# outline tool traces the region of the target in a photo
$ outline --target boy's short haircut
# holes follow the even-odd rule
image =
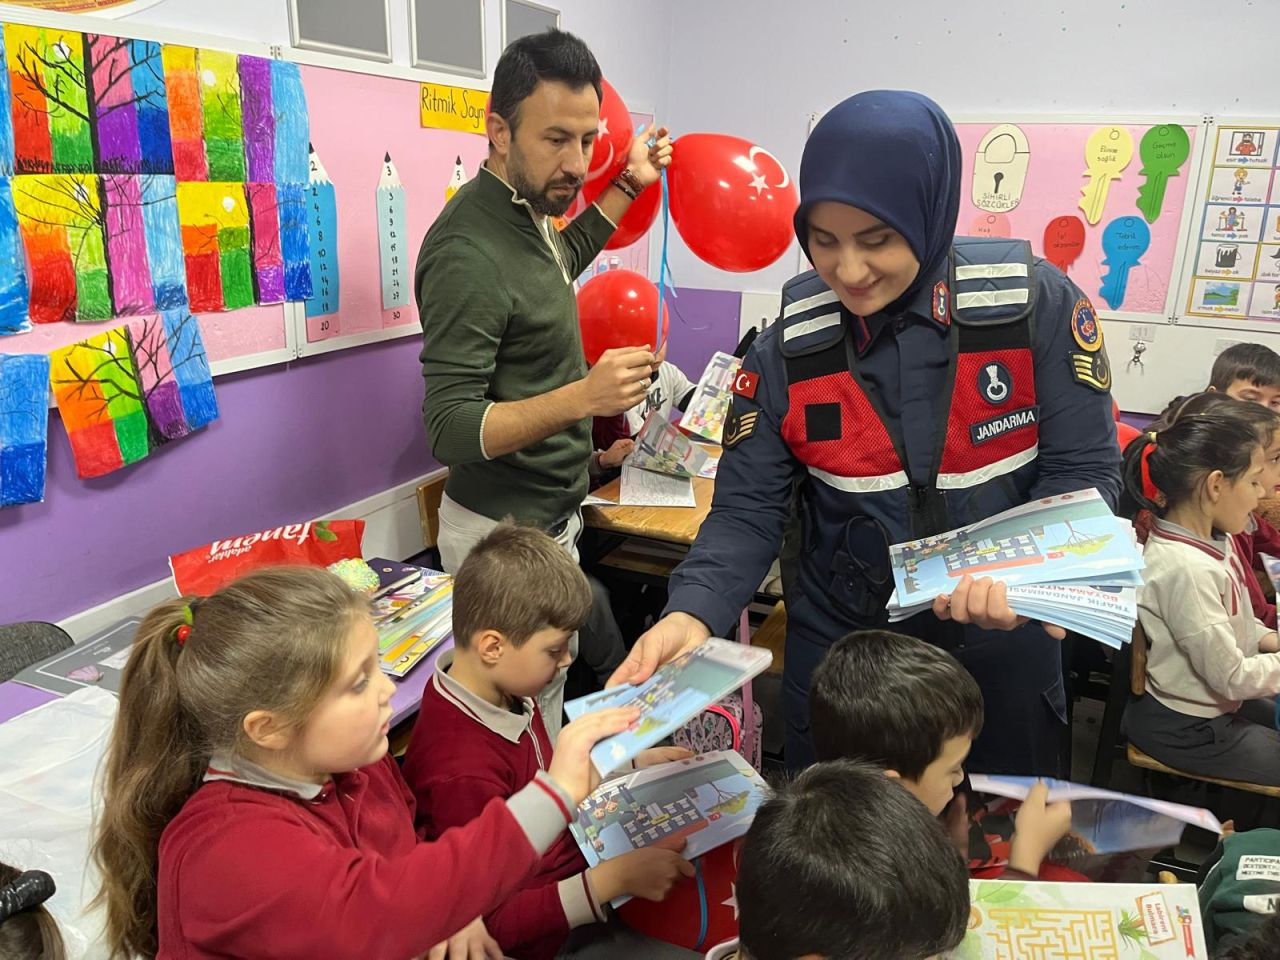
[[[736,887],[742,953],[752,960],[792,960],[812,953],[835,960],[919,960],[956,947],[965,935],[969,914],[968,870],[937,819],[897,781],[868,765],[842,760],[811,766],[761,806],[743,844]]]
[[[513,646],[520,647],[539,631],[548,628],[574,632],[586,621],[592,605],[592,594],[587,578],[568,551],[543,531],[503,521],[470,550],[455,578],[452,615],[455,645],[466,649],[475,635],[489,629],[501,633]]]
[[[818,760],[845,758],[867,761],[897,772],[909,779],[918,779],[941,753],[946,740],[960,736],[976,737],[982,728],[984,710],[982,694],[972,676],[951,655],[919,639],[884,630],[852,632],[833,645],[814,673],[810,695],[810,731]]]
[[[1224,391],[1237,381],[1243,380],[1259,387],[1280,387],[1280,355],[1263,344],[1253,343],[1237,343],[1222,351],[1215,360],[1211,372],[1209,385],[1218,391]]]

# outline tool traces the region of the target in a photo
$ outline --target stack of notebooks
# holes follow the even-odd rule
[[[385,674],[402,678],[431,653],[452,636],[452,601],[453,579],[447,575],[379,559],[369,561],[384,584],[374,596],[374,617],[379,639],[379,667]]]
[[[895,590],[888,604],[889,619],[896,622],[928,610],[937,596],[951,594],[962,576],[989,577],[1008,585],[1008,605],[1017,614],[1063,627],[1116,648],[1129,641],[1137,618],[1136,589],[1142,582],[1143,559],[1131,523],[1115,516],[1094,488],[1037,500],[964,527],[924,539],[893,545],[890,551]]]

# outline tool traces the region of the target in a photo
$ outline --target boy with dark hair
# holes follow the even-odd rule
[[[1280,412],[1280,355],[1264,345],[1256,343],[1236,343],[1221,352],[1213,364],[1208,389],[1226,393],[1236,399],[1261,404]]]
[[[441,655],[427,687],[406,754],[403,773],[416,798],[418,829],[432,839],[477,817],[491,800],[513,796],[551,763],[552,749],[535,697],[567,662],[569,636],[584,623],[592,604],[591,588],[571,556],[549,536],[532,528],[502,523],[473,547],[455,578],[453,597],[454,650]],[[680,876],[691,876],[695,868],[670,847],[654,846],[615,858],[589,869],[568,831],[544,856],[534,879],[485,920],[489,932],[508,954],[524,960],[550,960],[575,927],[606,921],[605,904],[624,895],[661,901]],[[655,747],[638,757],[637,767],[690,756],[688,750]]]
[[[937,821],[908,793],[873,766],[842,760],[811,766],[759,808],[740,853],[736,892],[740,921],[739,960],[920,960],[956,947],[965,935],[969,914],[968,878],[962,861]],[[726,944],[708,955],[717,960],[734,956],[734,947]]]
[[[883,629],[850,633],[832,646],[815,672],[810,697],[811,734],[819,761],[847,758],[873,763],[901,782],[935,817],[942,815],[965,777],[963,764],[983,722],[983,699],[975,680],[953,656],[927,642]],[[1070,828],[1070,803],[1045,804],[1047,789],[1038,783],[1018,810],[1009,858],[1009,870],[1036,878],[1043,858]],[[966,810],[958,803],[948,815],[948,824],[961,834]]]

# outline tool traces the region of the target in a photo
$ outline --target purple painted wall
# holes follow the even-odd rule
[[[196,435],[163,448],[145,460],[100,479],[78,480],[65,431],[52,413],[45,502],[0,510],[0,622],[34,619],[59,620],[169,575],[167,556],[215,539],[312,518],[434,470],[421,424],[422,385],[416,337],[216,379],[221,419]],[[696,380],[715,350],[732,350],[737,341],[739,293],[691,289],[681,291],[671,312],[669,359]]]
[[[739,292],[691,288],[680,288],[673,300],[669,292],[666,299],[669,317],[667,360],[680,367],[691,380],[697,381],[715,351],[731,352],[740,340],[738,332],[741,297]]]
[[[315,517],[433,470],[421,422],[422,385],[416,337],[219,378],[215,382],[222,417],[208,428],[108,477],[85,481],[77,479],[65,429],[51,416],[46,502],[0,510],[0,622],[31,619],[58,620],[169,575],[167,555],[223,537]]]

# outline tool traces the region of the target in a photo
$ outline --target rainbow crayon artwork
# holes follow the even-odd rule
[[[80,478],[101,476],[147,457],[157,446],[188,435],[219,416],[207,359],[196,318],[184,308],[133,321],[129,325],[89,338],[51,354],[48,379],[70,440]]]
[[[4,24],[0,37],[0,334],[25,331],[31,322],[94,321],[183,310],[214,311],[313,297],[307,103],[298,65],[214,50],[31,25]]]

